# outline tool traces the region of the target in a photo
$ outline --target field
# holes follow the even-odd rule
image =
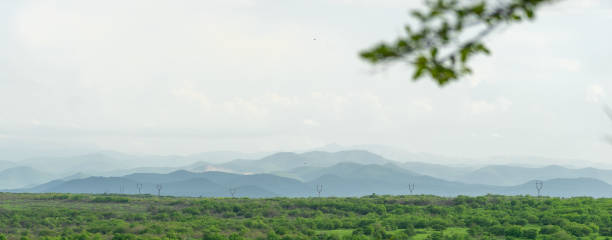
[[[0,239],[212,239],[216,240],[229,239],[235,240],[242,239],[608,239],[612,234],[612,199],[574,198],[568,199],[550,198],[491,196],[446,198],[431,196],[370,196],[358,198],[283,198],[261,199],[233,198],[190,198],[158,197],[147,195],[87,195],[65,194],[16,194],[0,193]]]

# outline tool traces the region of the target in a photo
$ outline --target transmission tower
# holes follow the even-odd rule
[[[410,192],[411,196],[412,195],[415,188],[415,184],[414,183],[410,183],[408,186],[408,188]]]
[[[321,193],[323,190],[323,185],[321,184],[317,184],[316,186],[316,190],[318,194],[319,199],[321,197]]]
[[[162,196],[161,195],[162,185],[161,184],[157,184],[156,187],[156,188],[158,192],[158,197]]]
[[[141,192],[143,185],[139,183],[140,184],[136,184],[137,186],[136,187],[139,195],[140,193],[141,195]]]
[[[237,188],[230,188],[228,189],[232,198],[235,198],[235,195],[237,191]]]
[[[537,193],[539,198],[541,195],[541,191],[543,187],[543,182],[538,180],[538,181],[535,182]]]

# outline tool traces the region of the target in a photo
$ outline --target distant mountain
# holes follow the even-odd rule
[[[230,169],[225,168],[225,167],[213,164],[206,162],[200,161],[178,168],[181,169],[196,172],[220,171],[223,172],[237,172]]]
[[[52,189],[56,187],[61,185],[67,181],[63,180],[54,180],[49,182],[42,184],[29,188],[13,189],[7,190],[3,190],[1,191],[14,192],[19,192],[36,193],[49,192],[53,192]]]
[[[193,177],[195,178],[184,179],[177,181],[173,181],[169,182],[161,183],[162,189],[161,193],[165,195],[182,196],[214,196],[216,195],[225,197],[225,196],[229,195],[228,190],[222,186],[215,183],[207,179],[198,177]],[[155,184],[143,184],[146,192],[156,194]],[[151,186],[150,188],[147,186]]]
[[[67,157],[45,158],[32,158],[19,162],[20,165],[29,166],[31,167],[44,166],[46,171],[58,174],[85,172],[89,174],[95,175],[121,168],[125,169],[137,166],[138,163],[130,162],[115,158],[103,153],[93,153],[95,154],[90,154]]]
[[[214,182],[204,178],[196,178],[183,181],[167,183],[163,185],[164,190],[163,194],[178,196],[188,196],[217,197],[232,197],[228,187],[215,183]],[[253,185],[242,185],[244,186],[235,187],[235,197],[249,197],[253,198],[274,197],[278,196],[278,195],[267,190]]]
[[[451,157],[427,153],[415,152],[411,152],[401,148],[391,146],[371,144],[344,146],[336,144],[329,144],[322,147],[316,148],[310,151],[322,151],[333,152],[357,150],[367,151],[381,156],[387,159],[399,162],[418,162],[450,165],[454,166],[460,164],[473,163],[481,160],[474,159]]]
[[[467,183],[486,183],[491,185],[510,186],[520,184],[535,179],[545,180],[561,178],[590,178],[602,180],[608,183],[612,183],[612,170],[606,170],[590,168],[572,169],[554,165],[550,166],[535,168],[508,166],[494,165],[484,167],[471,172],[465,173],[460,177],[453,179]]]
[[[201,178],[201,174],[187,171],[183,170],[172,172],[167,174],[153,173],[137,173],[128,175],[123,177],[123,178],[142,183],[160,183],[175,182],[187,180],[197,178]]]
[[[92,177],[67,181],[63,180],[56,180],[34,187],[12,192],[50,192],[73,193],[120,193],[133,194],[138,192],[137,185],[142,184],[141,193],[157,194],[156,187],[159,183],[162,187],[161,193],[165,195],[186,196],[217,196],[226,197],[231,195],[229,189],[236,189],[236,196],[255,197],[294,196],[302,196],[306,189],[304,184],[296,180],[268,174],[245,175],[217,172],[194,173],[182,170],[166,174],[147,174],[141,173],[133,174],[122,177]]]
[[[398,167],[392,164],[382,165],[364,165],[349,163],[343,163],[324,169],[325,175],[308,182],[312,185],[321,184],[327,189],[328,196],[360,196],[373,193],[380,194],[409,194],[409,184],[415,184],[414,194],[432,194],[444,196],[465,195],[478,195],[488,190],[489,186],[484,186],[473,184],[467,184],[449,181],[415,173]]]
[[[57,174],[73,174],[79,172],[90,175],[109,176],[120,176],[132,173],[141,172],[152,172],[167,173],[175,170],[182,165],[181,162],[190,163],[194,162],[182,156],[166,156],[144,155],[132,155],[109,151],[101,151],[88,154],[65,157],[42,157],[26,159],[18,163],[21,165],[36,168],[39,166],[45,166],[45,170]]]
[[[18,165],[13,162],[7,161],[0,161],[0,171],[5,170],[9,168],[15,167]]]
[[[29,167],[15,167],[7,169],[0,171],[0,189],[6,189],[21,188],[43,183],[54,178],[50,175],[36,170]]]
[[[90,177],[89,175],[79,172],[74,174],[61,178],[63,179],[60,180],[66,181],[78,179],[82,179],[85,178]]]
[[[16,163],[0,161],[0,169],[12,167],[19,165],[35,168],[39,166],[45,166],[45,171],[60,175],[73,174],[79,172],[91,175],[108,176],[121,176],[133,173],[167,173],[181,169],[198,172],[209,171],[232,171],[221,168],[218,164],[228,162],[232,160],[249,158],[256,159],[266,156],[266,153],[245,153],[228,151],[208,152],[184,156],[174,155],[165,156],[155,155],[134,155],[111,151],[99,151],[92,153],[72,156],[50,157],[38,157],[25,159]]]
[[[591,197],[608,197],[612,196],[612,185],[611,185],[599,180],[590,178],[575,178],[571,179],[552,179],[547,181],[543,181],[543,187],[541,193],[543,196],[566,197],[588,196]],[[537,195],[537,191],[535,187],[535,181],[528,181],[530,182],[516,186],[502,188],[494,193],[508,195],[523,195],[527,194],[532,195]]]
[[[142,193],[157,194],[156,184],[162,185],[162,195],[189,196],[226,197],[230,196],[230,189],[236,189],[236,196],[245,197],[305,197],[317,195],[316,186],[323,185],[322,196],[360,196],[372,194],[410,194],[409,185],[414,184],[414,194],[430,194],[442,196],[499,194],[508,195],[536,195],[536,189],[533,181],[513,186],[496,186],[480,184],[470,184],[445,180],[415,173],[398,167],[392,164],[381,165],[371,164],[340,163],[329,167],[319,167],[316,175],[311,171],[315,167],[301,167],[290,172],[309,180],[300,181],[295,179],[268,174],[257,174],[249,175],[220,172],[208,172],[198,173],[181,170],[166,174],[150,173],[140,173],[127,175],[123,177],[91,177],[83,179],[53,181],[32,188],[17,190],[17,192],[55,192],[78,193],[119,193],[132,194],[138,192],[136,185],[143,184]],[[588,178],[575,178],[573,179],[553,179],[544,181],[543,195],[564,197],[579,196],[608,197],[612,195],[612,186],[599,180]]]
[[[305,181],[311,181],[325,175],[334,175],[339,177],[348,178],[372,179],[383,178],[397,180],[394,176],[401,175],[402,177],[411,176],[417,176],[418,174],[396,166],[390,163],[385,165],[371,164],[366,165],[349,162],[343,162],[329,167],[300,167],[287,171],[274,173],[283,176],[291,177]]]
[[[470,173],[476,169],[476,167],[462,166],[450,166],[438,164],[434,164],[421,162],[405,162],[397,165],[405,169],[421,174],[443,179],[453,181],[461,180],[465,175]]]
[[[215,164],[225,163],[233,160],[242,159],[258,159],[262,158],[271,154],[272,153],[262,152],[248,153],[233,151],[213,151],[209,152],[205,152],[189,155],[187,157],[190,161],[194,161],[205,162]]]
[[[385,145],[369,144],[345,146],[336,144],[329,144],[324,146],[308,150],[309,151],[322,151],[333,152],[353,150],[364,150],[381,156],[387,159],[399,162],[418,162],[432,164],[438,164],[453,167],[462,167],[485,166],[492,163],[498,165],[511,165],[527,167],[541,167],[554,164],[576,168],[588,166],[591,167],[596,166],[600,168],[608,168],[612,169],[612,164],[598,163],[582,159],[560,158],[551,158],[536,156],[527,156],[505,155],[485,157],[459,157],[447,156],[423,152],[411,151],[398,147]]]
[[[286,152],[278,153],[268,156],[258,160],[236,160],[223,164],[217,165],[220,167],[233,170],[238,172],[255,173],[285,171],[299,167],[327,167],[344,162],[349,162],[363,164],[380,164],[391,163],[392,161],[366,151],[356,150],[329,153],[329,152],[316,151],[297,154],[297,153]]]
[[[163,173],[163,174],[172,172],[182,168],[168,167],[138,167],[140,168],[135,168],[123,169],[113,170],[95,174],[95,175],[111,177],[116,177],[137,173]]]
[[[35,158],[61,157],[66,156],[80,155],[92,152],[98,151],[99,149],[89,146],[79,144],[71,145],[62,144],[54,141],[38,140],[31,138],[0,138],[0,160],[3,160],[18,163],[22,160],[26,159]]]
[[[135,189],[137,182],[128,179],[117,177],[89,177],[89,178],[66,181],[59,184],[47,184],[48,188],[44,189],[36,188],[39,192],[73,193],[92,193],[96,194],[105,193],[121,193],[124,186],[123,193],[136,193]]]

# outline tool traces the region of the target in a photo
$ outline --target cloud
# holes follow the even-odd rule
[[[476,115],[481,114],[492,112],[503,112],[507,111],[511,107],[513,103],[508,99],[504,97],[498,97],[497,99],[493,101],[489,101],[481,100],[471,101],[470,106],[471,113]]]
[[[552,5],[551,7],[544,8],[543,15],[553,15],[555,14],[560,15],[578,15],[585,14],[602,13],[612,7],[612,5],[609,0],[567,0],[565,1],[561,1]]]
[[[581,70],[581,64],[578,60],[566,58],[558,58],[554,60],[559,67],[564,70],[571,72],[580,72]]]
[[[0,110],[0,129],[7,129],[4,136],[91,143],[97,146],[125,151],[134,150],[127,142],[142,142],[133,147],[143,152],[181,153],[232,148],[237,150],[276,149],[291,146],[310,146],[314,143],[368,144],[412,145],[416,151],[432,151],[469,156],[506,151],[510,153],[531,151],[544,155],[577,155],[593,151],[573,146],[585,146],[607,129],[592,129],[592,135],[571,124],[572,115],[589,116],[585,104],[604,100],[606,85],[586,87],[573,73],[598,81],[611,76],[604,63],[608,60],[610,32],[583,26],[592,26],[611,16],[609,0],[567,0],[548,8],[532,23],[522,23],[489,36],[493,56],[475,59],[473,76],[441,88],[430,81],[410,82],[411,67],[401,64],[387,67],[383,74],[367,74],[368,65],[356,57],[359,51],[383,40],[392,40],[403,32],[403,25],[411,19],[406,13],[411,8],[421,6],[422,1],[388,0],[314,0],[310,1],[224,0],[164,0],[102,1],[57,0],[53,1],[0,1]],[[498,148],[488,143],[491,133],[503,134],[503,140],[514,143]],[[471,132],[481,132],[482,143],[459,143]],[[518,137],[506,129],[522,129],[538,138]],[[580,144],[572,136],[563,141],[559,136],[571,131],[580,132]],[[565,119],[550,124],[551,117]],[[527,111],[537,105],[539,111]],[[545,150],[547,142],[555,145]]]
[[[200,92],[194,90],[190,88],[179,88],[181,89],[176,89],[172,91],[172,94],[177,97],[182,98],[183,98],[197,102],[199,105],[207,110],[211,110],[213,104],[207,96]]]
[[[432,104],[430,99],[424,98],[422,99],[417,99],[412,101],[412,105],[427,112],[432,112],[434,108],[433,109],[433,104]]]
[[[314,127],[319,126],[319,123],[318,122],[311,119],[306,119],[303,121],[304,125]]]
[[[596,84],[592,84],[586,87],[585,100],[590,103],[599,103],[606,95],[606,93],[604,89],[601,85]]]
[[[474,114],[478,114],[495,111],[496,109],[496,105],[493,103],[486,101],[473,101],[470,106],[471,108],[471,112]]]
[[[502,135],[498,133],[493,133],[492,132],[491,137],[496,138],[503,138],[503,135]]]

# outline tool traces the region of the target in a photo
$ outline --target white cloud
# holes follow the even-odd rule
[[[498,133],[493,133],[492,132],[491,137],[496,138],[501,138],[504,136]]]
[[[567,0],[563,1],[560,1],[547,8],[544,8],[543,14],[548,15],[555,15],[553,14],[563,15],[567,16],[568,14],[572,15],[587,14],[591,14],[595,12],[599,12],[605,10],[611,6],[610,1],[608,0]]]
[[[317,121],[310,119],[306,119],[302,121],[304,122],[303,123],[304,125],[314,127],[319,126],[319,123]]]
[[[427,112],[432,112],[433,110],[433,104],[432,104],[430,99],[426,98],[422,98],[424,99],[417,99],[412,101],[412,105],[416,106],[418,108],[423,110]]]
[[[577,60],[565,58],[559,58],[554,60],[556,61],[556,62],[561,69],[571,72],[579,72],[581,69],[581,63]]]
[[[603,97],[604,98],[606,95],[604,88],[600,85],[596,84],[592,84],[586,87],[586,89],[585,100],[590,103],[599,103]]]
[[[41,122],[37,120],[31,120],[31,124],[35,126],[40,126],[41,124]]]
[[[196,102],[202,107],[208,110],[211,110],[213,105],[207,96],[200,92],[194,91],[193,89],[189,88],[179,88],[181,89],[176,89],[172,91],[173,95],[181,98],[185,98]]]
[[[491,112],[496,110],[496,105],[493,103],[486,101],[472,101],[470,105],[471,111],[474,114],[479,114],[484,113]]]
[[[494,101],[489,101],[481,100],[471,101],[470,106],[471,113],[476,115],[481,114],[492,112],[504,112],[509,110],[513,103],[508,99],[507,98],[502,96],[503,97],[499,97]]]
[[[513,103],[508,99],[504,97],[500,97],[497,99],[497,103],[498,105],[500,110],[502,111],[506,111],[511,107]]]

